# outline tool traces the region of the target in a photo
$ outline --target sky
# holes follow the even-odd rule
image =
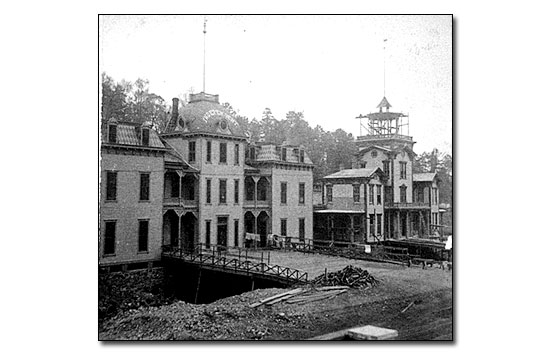
[[[392,106],[391,111],[409,114],[410,132],[416,142],[414,151],[419,153],[437,148],[442,152],[451,153],[452,147],[452,16],[379,15],[375,16],[191,16],[124,16],[101,16],[99,31],[99,56],[100,72],[105,72],[116,80],[134,81],[138,78],[149,79],[151,92],[161,95],[169,105],[172,98],[203,90],[203,68],[204,46],[203,23],[207,19],[207,32],[205,38],[205,92],[219,95],[221,103],[228,102],[245,117],[260,119],[264,108],[270,108],[276,118],[283,119],[288,111],[301,111],[311,126],[320,125],[326,130],[332,131],[341,128],[357,137],[361,134],[360,121],[354,117],[376,111],[384,92]]]

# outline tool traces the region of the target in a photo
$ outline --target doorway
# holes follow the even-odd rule
[[[217,217],[217,245],[220,246],[226,247],[228,242],[227,240],[228,234],[228,217],[226,216],[219,216],[221,217]]]

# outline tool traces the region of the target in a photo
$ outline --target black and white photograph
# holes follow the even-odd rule
[[[99,67],[101,83],[99,218],[99,340],[348,340],[453,340],[452,113],[452,15],[239,16],[235,15],[99,15]]]

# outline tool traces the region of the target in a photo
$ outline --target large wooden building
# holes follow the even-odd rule
[[[364,130],[368,133],[357,138],[358,151],[354,157],[351,169],[345,169],[326,176],[315,189],[316,208],[314,221],[316,225],[314,231],[314,239],[352,242],[369,243],[384,239],[395,239],[415,237],[424,238],[433,238],[437,233],[436,229],[440,226],[439,207],[438,176],[433,173],[413,174],[412,167],[415,155],[413,151],[414,140],[408,134],[408,115],[389,111],[391,106],[384,96],[378,106],[379,112],[357,117],[365,121]]]
[[[159,135],[147,125],[136,126],[111,120],[102,123],[99,264],[112,270],[124,268],[150,266],[160,260],[163,246],[178,247],[187,250],[200,246],[242,247],[248,245],[268,246],[278,236],[296,242],[313,238],[312,190],[313,186],[313,164],[302,147],[284,144],[279,146],[261,142],[250,144],[245,133],[219,102],[218,95],[203,93],[190,95],[188,104],[180,108],[178,99],[173,99],[171,118],[163,133]]]

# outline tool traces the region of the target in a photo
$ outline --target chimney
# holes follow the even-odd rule
[[[173,98],[172,101],[172,113],[171,118],[177,118],[178,116],[178,105],[179,99],[177,98]]]
[[[340,163],[339,166],[339,171],[342,170],[346,169],[345,168],[344,164],[342,163]]]

